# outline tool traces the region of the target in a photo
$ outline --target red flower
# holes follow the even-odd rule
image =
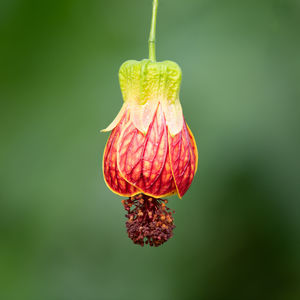
[[[179,92],[181,77],[181,71],[178,65],[170,61],[162,62],[153,62],[149,60],[138,61],[127,61],[121,66],[119,75],[121,88],[124,100],[124,105],[116,118],[105,131],[112,131],[105,148],[103,159],[103,171],[106,184],[114,192],[120,195],[130,197],[141,193],[148,196],[156,198],[165,197],[177,193],[180,198],[184,195],[190,186],[196,172],[198,156],[196,144],[193,136],[184,119],[179,99]]]

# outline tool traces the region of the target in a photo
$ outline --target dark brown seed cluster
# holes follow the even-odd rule
[[[173,229],[176,227],[173,223],[172,211],[166,206],[167,200],[153,198],[143,194],[138,195],[122,201],[124,207],[127,212],[126,216],[128,220],[126,224],[128,235],[134,243],[143,246],[146,244],[157,247],[161,245],[173,236]]]

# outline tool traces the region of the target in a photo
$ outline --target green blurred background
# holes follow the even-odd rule
[[[195,136],[199,150],[199,169],[191,188],[182,200],[172,196],[169,205],[176,210],[174,237],[160,248],[138,247],[126,235],[124,211],[118,196],[111,193],[104,183],[101,168],[102,153],[109,134],[98,133],[112,121],[122,104],[117,74],[120,65],[127,59],[143,59],[148,55],[147,44],[152,5],[152,0],[103,1],[99,0],[0,0],[0,96],[1,101],[0,188],[0,299],[60,300],[171,299],[245,300],[249,299],[300,300],[300,193],[299,184],[300,162],[299,115],[300,77],[300,0],[184,0],[160,0],[158,15],[157,60],[175,60],[183,69],[181,99],[185,116]]]

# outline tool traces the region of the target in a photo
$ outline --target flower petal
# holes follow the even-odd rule
[[[146,135],[149,127],[152,122],[157,109],[158,101],[155,99],[151,99],[144,104],[142,105],[134,103],[129,101],[131,115],[131,119],[135,127],[145,135]]]
[[[173,177],[169,153],[169,148],[168,150],[165,163],[165,164],[160,176],[157,179],[151,188],[151,195],[160,197],[164,197],[172,195],[176,193],[177,192],[175,183]]]
[[[180,198],[184,195],[190,186],[195,174],[197,165],[197,148],[193,136],[189,133],[189,129],[184,121],[182,131],[174,136],[174,137],[169,133],[168,137],[169,141],[170,157],[172,170],[178,194]]]
[[[185,123],[186,126],[188,130],[191,144],[192,149],[192,153],[194,157],[195,163],[195,171],[194,173],[198,172],[197,171],[198,165],[198,151],[195,139],[193,134],[188,125]]]
[[[177,134],[182,130],[184,121],[183,118],[183,114],[181,105],[179,99],[177,99],[171,102],[167,100],[163,100],[162,102],[162,106],[164,114],[166,119],[166,123],[168,127],[170,135],[174,136]]]
[[[123,127],[129,119],[129,114],[126,112],[121,118],[120,122],[112,131],[105,148],[103,158],[103,172],[105,181],[108,187],[114,192],[120,195],[125,196],[132,196],[140,192],[139,190],[124,179],[118,169],[117,164],[117,148],[120,135]]]
[[[108,127],[100,131],[103,132],[107,132],[113,130],[118,124],[124,115],[127,109],[127,104],[124,103],[121,109],[118,114]]]
[[[159,197],[171,194],[176,190],[173,181],[171,168],[169,164],[169,159],[167,159],[168,151],[168,141],[166,124],[160,104],[158,107],[153,120],[149,126],[148,132],[145,136],[136,128],[132,122],[128,123],[121,136],[117,152],[117,161],[119,170],[124,178],[129,182],[140,189],[144,193],[148,195]]]

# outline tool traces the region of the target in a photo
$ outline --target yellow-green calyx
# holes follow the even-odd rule
[[[142,105],[154,99],[162,99],[166,100],[170,103],[174,103],[179,97],[179,92],[182,74],[180,68],[176,63],[171,61],[155,62],[146,59],[141,61],[130,60],[123,63],[120,69],[119,74],[120,85],[123,96],[124,102],[129,101],[134,101],[138,104]]]
[[[146,133],[159,103],[161,104],[169,131],[173,136],[182,130],[183,122],[183,118],[181,105],[179,99],[179,95],[182,73],[180,68],[176,63],[171,61],[157,62],[147,59],[140,61],[130,60],[123,63],[119,72],[119,76],[121,91],[123,96],[124,104],[119,114],[113,122],[105,131],[111,130],[114,128],[126,109],[129,109],[131,119],[134,124],[141,132]]]

